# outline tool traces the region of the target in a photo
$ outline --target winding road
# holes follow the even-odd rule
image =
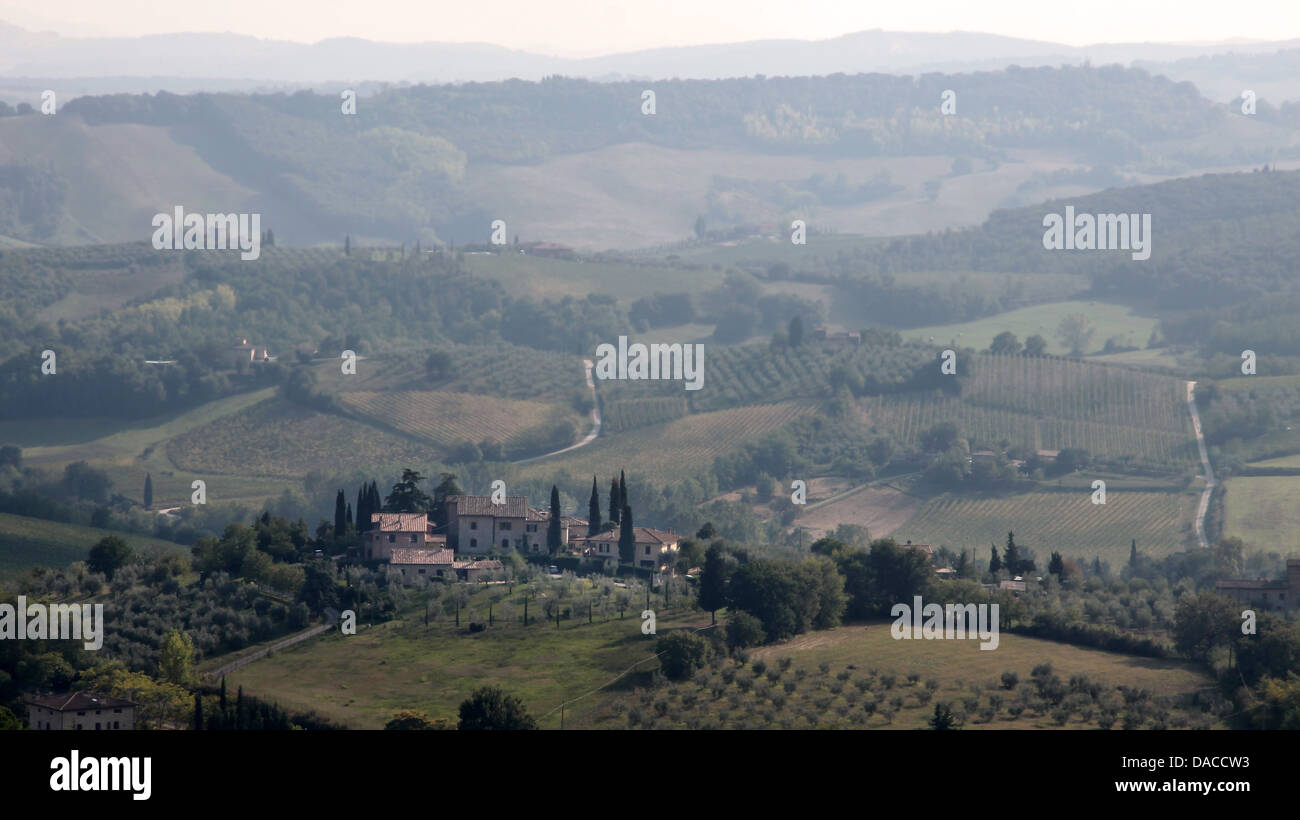
[[[602,428],[602,420],[593,377],[594,362],[589,359],[584,359],[585,376],[593,403],[591,414],[593,425],[592,430],[580,441],[567,447],[549,453],[513,462],[517,464],[526,464],[578,449],[589,444],[599,436]]]
[[[1195,381],[1186,381],[1187,402],[1192,420],[1206,484],[1199,501],[1194,526],[1196,536],[1201,547],[1206,549],[1210,546],[1206,537],[1204,523],[1212,493],[1217,484],[1210,464],[1194,395]]]

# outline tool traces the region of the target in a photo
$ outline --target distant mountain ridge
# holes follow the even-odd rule
[[[554,74],[585,78],[708,79],[743,76],[804,76],[840,73],[956,71],[997,68],[1014,63],[1029,66],[1084,62],[1104,63],[1163,62],[1224,54],[1263,54],[1300,47],[1300,40],[1259,42],[1100,44],[1081,47],[974,32],[929,33],[870,30],[823,40],[769,40],[651,49],[580,59],[559,58],[482,43],[384,43],[355,38],[333,38],[310,44],[271,40],[230,33],[182,33],[133,37],[77,38],[30,31],[0,22],[0,74],[12,77],[82,78],[86,77],[239,78],[265,83],[314,83],[356,81],[457,82],[517,79],[536,80]]]

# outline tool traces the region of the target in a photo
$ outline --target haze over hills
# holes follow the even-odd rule
[[[578,59],[556,57],[481,43],[432,42],[412,44],[376,42],[357,38],[333,38],[310,44],[263,39],[232,33],[181,33],[135,37],[66,37],[0,23],[0,73],[12,79],[0,82],[0,98],[16,99],[30,93],[32,81],[82,79],[72,93],[251,90],[273,86],[297,87],[360,81],[429,83],[480,82],[515,78],[533,80],[556,74],[597,79],[712,79],[745,76],[814,76],[841,73],[948,73],[998,69],[1011,65],[1034,66],[1072,64],[1141,63],[1155,72],[1184,80],[1182,73],[1205,75],[1198,65],[1178,61],[1218,58],[1213,76],[1223,83],[1260,66],[1276,52],[1300,48],[1300,41],[1246,41],[1235,39],[1206,43],[1104,43],[1080,47],[976,32],[929,33],[868,30],[824,40],[766,40],[644,50]],[[1289,98],[1300,94],[1285,61],[1267,71],[1270,90]]]
[[[1237,169],[1300,158],[1295,112],[1261,104],[1257,117],[1206,99],[1192,87],[1138,70],[1112,67],[1014,68],[954,77],[872,75],[658,82],[657,114],[642,115],[640,82],[599,83],[568,78],[392,89],[363,100],[355,117],[341,115],[338,94],[115,95],[79,98],[60,106],[57,116],[0,116],[0,236],[44,244],[141,240],[153,214],[175,207],[257,211],[287,244],[341,243],[345,235],[396,242],[482,242],[493,219],[505,219],[514,235],[594,250],[644,247],[689,239],[701,223],[710,230],[777,225],[799,217],[819,229],[881,236],[979,224],[994,208],[1216,169]],[[940,112],[941,95],[956,84],[961,90],[956,116]]]

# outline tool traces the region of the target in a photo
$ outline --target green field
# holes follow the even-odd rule
[[[185,547],[169,541],[86,526],[0,513],[0,577],[18,575],[35,566],[43,566],[61,568],[73,562],[85,560],[91,547],[102,538],[113,534],[120,537],[140,553],[158,555],[169,552],[185,552]]]
[[[655,667],[652,639],[640,633],[639,607],[620,620],[616,611],[594,616],[592,625],[584,619],[562,621],[558,630],[553,622],[533,622],[526,628],[519,621],[521,605],[509,625],[500,621],[482,633],[470,634],[466,626],[471,616],[463,611],[460,629],[445,617],[425,630],[419,608],[410,616],[372,628],[360,627],[357,635],[344,636],[336,632],[308,641],[239,669],[227,683],[294,709],[313,710],[353,728],[379,728],[399,710],[414,709],[455,721],[459,704],[478,686],[494,684],[521,698],[542,728],[559,728],[561,703],[594,691],[642,661],[631,676],[567,709],[566,727],[583,726],[583,716],[636,680],[643,683]],[[658,628],[708,624],[708,616],[697,612],[672,615],[659,611]],[[472,618],[487,622],[486,594],[475,594]]]
[[[715,457],[731,452],[743,442],[779,428],[814,409],[813,401],[788,401],[774,404],[695,414],[666,423],[653,425],[613,436],[602,436],[589,445],[567,453],[533,462],[521,468],[521,475],[526,478],[551,476],[557,471],[564,470],[578,476],[608,473],[613,470],[626,469],[651,482],[666,483],[679,480],[712,468]]]
[[[1300,505],[1296,502],[1300,494],[1300,476],[1235,476],[1224,482],[1224,535],[1241,537],[1245,542],[1247,551],[1259,550],[1293,556],[1300,553]],[[1294,463],[1287,466],[1300,466]]]
[[[1083,313],[1095,329],[1086,353],[1100,352],[1107,339],[1117,335],[1128,345],[1145,348],[1151,333],[1158,323],[1159,319],[1139,315],[1126,306],[1101,302],[1079,301],[1062,301],[1024,308],[969,322],[908,329],[902,332],[906,339],[926,341],[932,336],[935,344],[951,344],[985,350],[999,332],[1012,331],[1022,343],[1028,336],[1039,334],[1048,341],[1048,353],[1063,355],[1071,352],[1055,335],[1061,320],[1069,314]]]
[[[651,263],[635,264],[599,260],[586,257],[567,259],[540,257],[505,251],[499,254],[465,256],[466,266],[476,274],[500,281],[510,293],[537,299],[552,299],[567,295],[582,299],[591,293],[611,293],[629,301],[658,292],[696,291],[716,286],[722,282],[722,272],[710,270],[690,270]]]
[[[637,687],[646,687],[655,664],[653,641],[640,633],[640,621],[631,612],[621,621],[615,612],[595,615],[593,625],[581,619],[521,625],[517,615],[478,634],[468,633],[466,612],[458,629],[446,617],[425,628],[418,606],[403,618],[346,636],[334,632],[274,654],[232,673],[227,683],[295,710],[312,710],[353,728],[379,728],[399,710],[414,709],[456,722],[458,704],[480,685],[497,685],[520,698],[543,729],[560,728],[560,704],[565,704],[565,728],[624,728],[624,712],[638,701]],[[900,679],[913,670],[942,683],[935,698],[959,698],[968,684],[992,685],[1006,669],[1017,671],[1026,682],[1032,667],[1048,661],[1063,679],[1082,673],[1111,688],[1121,684],[1145,688],[1160,696],[1197,691],[1213,684],[1206,676],[1184,663],[1127,656],[1007,634],[1001,635],[997,651],[981,651],[975,641],[895,641],[887,624],[847,626],[800,636],[786,643],[753,651],[751,659],[791,658],[794,667],[814,670],[820,662],[896,673]],[[673,629],[706,627],[710,618],[701,612],[658,613],[658,634]],[[1015,720],[1004,714],[984,728],[1048,728],[1048,716],[1026,714]],[[889,728],[920,728],[931,713],[929,709],[904,708]],[[486,592],[478,591],[471,600],[475,619],[484,620]],[[878,716],[867,723],[872,729],[886,725]],[[1084,728],[1077,719],[1066,728]]]
[[[1093,505],[1088,484],[1061,490],[1047,489],[1004,495],[960,495],[944,494],[927,501],[911,519],[892,533],[894,539],[976,551],[977,563],[988,563],[990,543],[1002,550],[1008,531],[1015,532],[1017,541],[1035,552],[1040,572],[1045,570],[1051,552],[1058,551],[1064,556],[1090,562],[1098,556],[1116,569],[1128,561],[1131,539],[1135,539],[1142,554],[1157,558],[1184,549],[1189,542],[1196,497],[1195,491],[1177,492],[1125,488],[1121,482],[1108,478],[1106,505]]]
[[[494,396],[446,391],[350,391],[340,394],[340,400],[347,409],[382,427],[389,427],[423,440],[436,447],[448,448],[464,442],[496,441],[507,445],[514,439],[530,430],[568,420],[580,425],[582,421],[572,409],[559,404],[499,398]]]

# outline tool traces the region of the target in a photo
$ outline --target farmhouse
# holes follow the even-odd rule
[[[433,534],[433,525],[425,513],[372,513],[372,528],[363,534],[362,542],[363,558],[390,561],[394,550],[398,548],[428,548],[445,546],[446,536]]]
[[[271,361],[273,357],[270,357],[267,348],[250,344],[245,337],[227,350],[227,358],[231,366],[237,365],[241,362],[257,363]]]
[[[389,561],[390,574],[399,576],[404,583],[410,583],[421,577],[432,579],[451,580],[456,577],[454,555],[453,550],[442,548],[402,548],[392,549]]]
[[[831,332],[825,327],[817,327],[812,332],[812,339],[817,342],[849,346],[855,346],[861,344],[861,335],[857,332]]]
[[[454,563],[454,569],[459,579],[471,583],[481,581],[492,580],[496,574],[502,572],[505,564],[498,560],[474,560],[472,561],[458,561]]]
[[[1288,559],[1286,566],[1286,578],[1281,580],[1251,579],[1225,579],[1216,582],[1216,590],[1221,594],[1247,605],[1284,610],[1295,610],[1300,602],[1300,559]]]
[[[493,504],[491,496],[456,495],[447,498],[448,514],[447,541],[449,547],[457,552],[472,552],[483,553],[523,549],[525,537],[532,541],[534,536],[526,531],[530,516],[526,496],[507,496],[501,504]]]
[[[38,696],[29,701],[29,728],[35,730],[133,730],[136,704],[129,700],[83,691],[59,695]]]
[[[680,538],[677,534],[645,527],[633,526],[635,540],[635,562],[637,566],[661,569],[667,566],[678,551]],[[619,559],[619,530],[615,529],[588,536],[579,536],[572,539],[572,543],[587,557]]]

